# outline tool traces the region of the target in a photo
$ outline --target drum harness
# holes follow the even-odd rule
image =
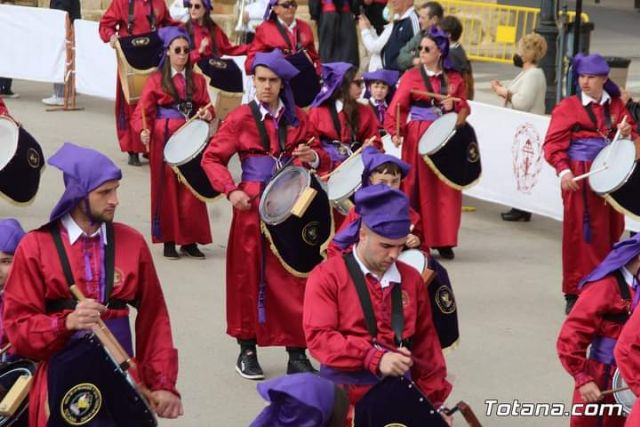
[[[337,109],[334,102],[326,103],[330,113],[334,129],[338,135],[338,140],[331,140],[327,139],[324,141],[336,146],[341,155],[350,156],[363,144],[357,140],[358,129],[353,127],[348,122],[347,124],[350,130],[351,138],[350,143],[346,146],[340,141],[342,130]]]
[[[420,73],[425,86],[428,92],[436,93],[423,65],[420,68]],[[440,89],[439,93],[444,96],[448,96],[448,82],[445,75],[443,70],[442,73],[438,76],[440,81]],[[440,115],[442,116],[443,110],[441,105],[436,105],[435,98],[431,98],[430,102],[430,106]]]
[[[295,32],[295,38],[296,42],[295,51],[290,39],[287,33],[287,31],[279,20],[275,18],[274,22],[280,34],[284,40],[288,48],[284,51],[285,55],[297,53],[299,51],[304,50],[300,41],[300,35],[298,25],[296,25]]]
[[[134,21],[134,10],[135,0],[128,0],[128,15],[127,30],[130,35],[132,32]],[[153,6],[153,0],[150,0],[149,3],[150,12],[147,16],[147,18],[151,27],[151,31],[156,31],[156,19],[155,12]]]

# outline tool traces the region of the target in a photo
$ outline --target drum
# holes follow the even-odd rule
[[[422,276],[427,286],[430,300],[433,322],[437,332],[441,346],[443,350],[454,346],[457,342],[459,338],[459,328],[457,314],[457,307],[452,287],[449,278],[448,273],[444,267],[433,258],[428,258],[422,251],[414,249],[410,249],[402,252],[397,260],[414,267]]]
[[[211,201],[220,195],[212,187],[209,180],[200,164],[204,150],[208,143],[209,139],[209,123],[203,120],[197,119],[185,125],[176,131],[169,139],[164,148],[164,158],[178,176],[179,180],[199,199],[205,201]]]
[[[222,91],[234,93],[243,93],[243,77],[242,72],[234,60],[227,58],[218,58],[210,57],[199,60],[197,64],[203,74],[209,78],[209,85]]]
[[[401,147],[396,147],[394,143],[393,145],[391,134],[386,134],[381,138],[382,140],[383,148],[386,154],[388,154],[396,157],[401,159],[402,158],[401,153]]]
[[[9,363],[0,367],[0,391],[3,396],[0,406],[0,411],[5,412],[5,407],[11,407],[12,414],[0,415],[0,427],[8,426],[21,427],[27,427],[28,423],[28,391],[34,374],[36,369],[36,364],[28,360],[24,359]],[[12,400],[11,395],[19,397]],[[20,384],[29,384],[26,388]]]
[[[18,126],[12,119],[6,116],[0,116],[0,192],[16,203],[29,203],[35,196],[38,190],[41,172],[44,166],[44,156],[41,148],[37,141],[23,128]]]
[[[421,137],[419,143],[418,150],[427,164],[441,180],[454,189],[461,190],[468,188],[478,182],[481,174],[481,168],[480,153],[476,135],[474,130],[467,122],[457,130],[455,125],[457,118],[457,113],[447,113],[431,124]]]
[[[157,68],[163,52],[163,43],[156,32],[149,32],[142,35],[122,37],[117,40],[116,45],[116,57],[118,65],[118,74],[125,99],[128,104],[135,104],[140,97],[147,79]]]
[[[361,186],[362,179],[362,175],[364,171],[364,165],[362,161],[361,153],[352,155],[339,165],[331,174],[327,182],[328,192],[328,197],[331,203],[337,211],[346,216],[353,205],[350,198]]]
[[[605,197],[615,209],[624,214],[640,216],[640,200],[637,195],[640,190],[640,172],[636,166],[636,148],[632,140],[620,139],[602,149],[592,163],[590,171],[595,171],[589,178],[589,184],[593,191],[599,195]]]
[[[300,51],[285,58],[289,62],[301,72],[289,82],[293,92],[296,105],[302,108],[309,106],[320,91],[321,87],[319,78],[316,72],[315,66],[309,58],[305,51]]]
[[[621,405],[625,414],[627,415],[630,413],[633,406],[637,398],[633,392],[629,389],[627,384],[620,373],[619,369],[615,370],[612,380],[612,390],[625,389],[613,393],[615,401]]]
[[[275,175],[266,186],[259,203],[259,212],[262,222],[262,231],[271,244],[271,249],[280,260],[287,270],[300,277],[306,277],[311,270],[324,259],[320,252],[330,239],[332,230],[331,209],[327,196],[316,177],[311,175],[306,169],[296,166],[288,166]],[[313,196],[309,196],[309,188],[313,189]]]
[[[215,99],[214,104],[216,118],[220,119],[221,121],[225,119],[227,115],[241,105],[243,96],[243,93],[234,93],[216,90],[214,90],[213,98]]]

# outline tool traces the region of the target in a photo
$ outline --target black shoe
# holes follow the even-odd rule
[[[256,380],[261,380],[265,378],[263,371],[259,364],[256,351],[251,350],[247,350],[241,352],[238,357],[235,369],[241,376],[247,379]]]
[[[529,222],[531,219],[531,213],[514,208],[513,207],[510,211],[501,213],[502,220],[506,221],[515,222],[520,221]]]
[[[164,257],[168,258],[169,259],[175,260],[180,258],[180,256],[176,250],[175,244],[173,243],[164,243]]]
[[[568,315],[577,301],[578,297],[578,295],[569,294],[565,294],[566,305],[565,310],[565,314]]]
[[[1,91],[0,92],[0,97],[3,98],[19,98],[20,96],[19,94],[15,93],[10,89],[5,89]]]
[[[200,251],[195,243],[191,244],[181,246],[181,252],[186,255],[192,258],[199,259],[205,259],[205,255]]]
[[[138,153],[134,153],[130,152],[129,155],[128,161],[128,165],[135,166],[141,166],[142,164],[140,161]]]
[[[293,355],[291,354],[287,365],[287,374],[306,373],[318,373],[318,370],[315,369],[308,358],[304,353]]]
[[[436,249],[439,253],[440,257],[444,259],[454,259],[455,255],[452,247],[437,247],[433,249]]]

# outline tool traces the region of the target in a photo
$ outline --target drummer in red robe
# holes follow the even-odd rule
[[[132,127],[140,136],[142,142],[149,146],[150,156],[152,238],[154,243],[164,243],[164,256],[170,259],[176,259],[180,257],[176,249],[176,244],[181,245],[181,252],[190,257],[203,260],[204,256],[196,244],[210,244],[212,240],[206,203],[198,199],[178,178],[172,169],[164,160],[164,148],[171,135],[182,126],[188,118],[198,115],[202,120],[211,121],[214,116],[213,106],[206,107],[210,102],[206,82],[203,76],[193,71],[189,56],[189,38],[185,31],[178,27],[165,27],[158,32],[163,41],[165,50],[158,71],[152,74],[147,81],[132,120]]]
[[[428,246],[438,250],[441,257],[448,259],[454,259],[453,247],[457,246],[459,229],[461,221],[462,192],[446,185],[428,166],[418,151],[419,140],[432,123],[438,119],[442,113],[454,112],[458,113],[457,127],[462,126],[471,110],[465,99],[466,93],[464,81],[461,75],[450,68],[448,60],[449,42],[447,35],[434,26],[430,31],[426,32],[420,43],[420,65],[406,72],[403,76],[385,117],[385,129],[392,137],[395,145],[402,144],[402,159],[411,165],[411,170],[402,185],[403,191],[409,196],[412,206],[419,212]],[[437,99],[412,92],[412,90],[427,91],[451,96],[443,99]],[[461,102],[454,102],[451,97],[461,98]],[[399,104],[400,117],[396,116]]]
[[[359,240],[349,256],[329,258],[314,269],[308,278],[304,304],[304,328],[310,352],[321,364],[320,375],[337,383],[347,391],[351,404],[355,405],[382,377],[391,376],[400,377],[410,373],[412,379],[436,408],[442,407],[451,390],[451,386],[446,379],[447,372],[444,358],[432,319],[430,305],[421,275],[410,266],[396,260],[405,245],[410,230],[409,203],[406,195],[383,184],[362,188],[354,196],[361,216]],[[367,327],[361,300],[347,263],[355,264],[364,276],[363,280],[371,301],[373,319],[371,323],[377,325],[375,336]],[[392,313],[398,288],[401,293],[400,313]],[[398,317],[404,319],[401,329],[395,321]]]
[[[196,64],[201,58],[216,57],[227,55],[232,56],[247,55],[248,45],[232,45],[221,27],[211,19],[212,4],[211,0],[190,0],[184,4],[189,8],[189,19],[184,26],[192,42],[192,50],[190,54],[192,64]]]
[[[614,350],[614,354],[617,365],[625,381],[635,395],[640,397],[640,310],[634,310],[633,314],[623,327]],[[640,293],[636,290],[640,282],[640,235],[636,234],[630,239],[625,242],[626,251],[622,261],[629,260],[625,267],[633,278],[635,293],[634,292],[635,299],[632,303],[637,304]],[[640,400],[637,400],[627,418],[625,427],[634,427],[640,425]]]
[[[289,356],[288,373],[314,371],[305,353],[306,345],[302,328],[302,307],[305,279],[293,275],[286,270],[261,235],[258,207],[261,192],[274,173],[277,158],[285,161],[293,156],[295,164],[316,168],[320,172],[327,172],[330,160],[316,139],[308,144],[314,133],[305,113],[295,106],[289,82],[299,72],[284,57],[278,49],[269,53],[256,53],[252,71],[256,92],[255,99],[231,112],[213,137],[203,156],[202,165],[214,189],[226,195],[233,207],[233,218],[230,231],[226,265],[227,301],[227,334],[237,339],[241,347],[235,370],[242,376],[249,379],[261,379],[265,376],[257,360],[256,346],[286,346]],[[229,159],[237,153],[241,161],[242,179],[240,183],[235,182],[228,168]],[[286,139],[280,137],[282,126],[286,126]],[[261,133],[265,134],[268,140],[263,140]]]
[[[13,263],[13,258],[17,248],[25,233],[20,224],[15,218],[8,218],[0,220],[0,316],[2,312],[4,304],[4,289],[8,276],[11,271]],[[0,317],[0,347],[4,347],[8,341],[4,329],[2,320]],[[10,351],[0,355],[0,363],[5,363],[14,358],[7,353],[14,353]]]
[[[578,282],[594,268],[605,257],[624,229],[624,217],[601,197],[592,191],[586,179],[578,182],[573,181],[574,177],[588,172],[592,161],[619,129],[623,138],[637,138],[635,123],[620,98],[620,91],[613,81],[608,79],[609,67],[604,58],[597,54],[587,55],[579,54],[575,56],[573,68],[582,93],[565,98],[554,108],[543,146],[545,158],[560,177],[563,203],[564,207],[562,249],[563,271],[562,289],[566,300],[566,312],[570,311],[579,293]],[[626,125],[621,123],[627,117]]]
[[[270,0],[265,15],[263,23],[256,27],[255,37],[249,47],[245,65],[246,74],[251,74],[255,55],[259,52],[269,52],[275,49],[280,49],[287,56],[303,50],[316,69],[320,76],[320,60],[315,46],[313,32],[309,24],[302,20],[294,18],[298,6],[295,0]]]
[[[160,417],[175,418],[182,414],[182,405],[176,386],[178,367],[178,357],[172,341],[169,315],[151,255],[143,237],[130,227],[113,221],[118,201],[117,191],[122,174],[112,161],[96,151],[67,143],[48,159],[49,164],[64,172],[65,192],[52,212],[48,224],[27,234],[17,248],[6,287],[3,316],[6,333],[17,353],[39,362],[30,391],[29,410],[29,426],[36,427],[51,425],[63,425],[60,405],[50,405],[51,381],[70,374],[71,368],[63,361],[76,359],[72,370],[91,370],[75,352],[82,346],[73,345],[84,332],[98,326],[98,319],[102,318],[128,354],[133,354],[128,305],[136,306],[135,357],[139,379],[150,389],[156,412]],[[52,235],[54,230],[58,230],[63,248],[67,255],[75,284],[89,299],[76,303],[70,291]],[[108,410],[104,411],[99,407],[94,422],[102,426],[117,426]],[[114,271],[107,275],[105,258],[109,252],[110,245],[114,245]],[[111,401],[115,396],[103,395],[104,401]],[[106,393],[109,384],[103,384],[102,392]],[[113,283],[108,283],[107,276],[113,276]]]
[[[640,296],[637,291],[638,281],[637,277],[640,266],[640,235],[617,243],[600,265],[579,283],[581,291],[580,296],[565,320],[557,341],[557,353],[564,367],[575,380],[573,404],[596,403],[615,404],[613,395],[602,396],[603,391],[612,389],[612,378],[620,359],[614,356],[614,348],[623,328],[627,329],[626,324],[631,313],[636,309]],[[571,426],[580,427],[623,427],[626,418],[613,414],[600,416],[572,416]]]
[[[115,43],[118,37],[144,34],[165,26],[174,24],[164,0],[112,0],[99,23],[99,34],[104,43],[110,42],[111,47],[115,47]],[[139,154],[145,152],[144,146],[140,140],[139,133],[134,132],[129,122],[135,106],[127,103],[122,90],[120,79],[117,77],[115,112],[117,134],[121,151],[129,153],[129,165],[140,166]]]

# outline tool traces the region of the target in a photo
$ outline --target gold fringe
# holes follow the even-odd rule
[[[177,178],[179,183],[181,183],[187,187],[197,199],[205,203],[209,202],[213,202],[221,198],[224,195],[221,193],[214,197],[210,198],[205,197],[200,194],[190,185],[186,179],[182,174],[178,167],[174,166],[171,166]]]
[[[115,47],[117,59],[117,74],[121,84],[122,89],[126,102],[131,105],[136,104],[141,97],[142,91],[137,96],[130,93],[129,80],[127,73],[130,70],[134,71],[133,75],[145,76],[145,83],[152,73],[158,70],[158,67],[153,67],[145,70],[137,69],[129,64],[119,42],[115,42]]]
[[[618,203],[610,194],[605,194],[607,195],[603,196],[606,202],[610,204],[616,211],[631,218],[636,221],[640,221],[640,216],[628,210]]]
[[[481,174],[477,179],[470,183],[465,186],[461,186],[451,181],[439,171],[439,170],[428,155],[424,155],[423,158],[425,162],[439,179],[445,183],[445,184],[454,189],[460,191],[471,188],[479,182]]]
[[[443,348],[442,349],[443,355],[447,356],[449,354],[458,349],[458,348],[460,344],[460,338],[457,339],[457,340],[447,347]]]
[[[43,165],[40,169],[40,173],[39,180],[38,189],[34,195],[31,199],[25,202],[18,202],[12,199],[7,195],[1,192],[0,193],[0,198],[8,202],[8,203],[17,207],[27,207],[33,204],[37,195],[40,190],[40,180],[42,177],[42,172],[46,169],[47,165],[45,160],[43,156]]]

